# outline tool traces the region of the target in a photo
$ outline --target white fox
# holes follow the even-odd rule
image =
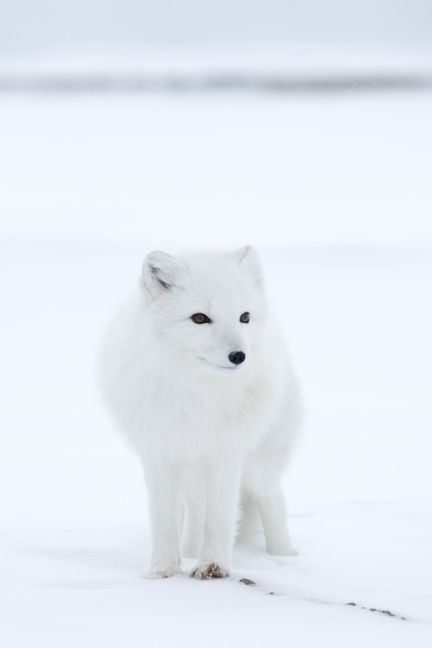
[[[152,553],[148,577],[168,577],[180,571],[181,555],[199,559],[192,575],[200,579],[229,576],[237,520],[240,515],[240,535],[247,536],[257,520],[261,520],[268,553],[285,555],[294,553],[287,530],[284,497],[279,484],[301,420],[301,406],[298,387],[280,334],[267,310],[261,265],[257,252],[249,246],[232,253],[207,253],[175,257],[163,252],[151,252],[144,261],[139,288],[114,321],[103,344],[100,369],[104,397],[119,427],[141,458],[147,488],[151,521]]]

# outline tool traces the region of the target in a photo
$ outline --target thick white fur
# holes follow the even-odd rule
[[[145,258],[139,288],[114,321],[104,341],[101,359],[101,378],[104,397],[119,427],[141,458],[148,492],[152,534],[152,554],[148,577],[167,577],[179,571],[182,540],[183,554],[199,559],[194,575],[199,578],[228,575],[239,512],[241,517],[240,535],[247,536],[259,519],[262,523],[268,552],[274,554],[293,554],[286,525],[284,498],[279,484],[299,424],[301,409],[298,388],[279,332],[267,311],[262,273],[258,256],[253,248],[247,247],[232,253],[174,257],[162,252],[153,252]],[[247,356],[243,364],[235,366],[227,359],[231,351],[243,351]],[[196,324],[190,319],[194,313],[204,313],[212,319],[212,323]],[[240,314],[250,312],[250,323],[240,323]]]

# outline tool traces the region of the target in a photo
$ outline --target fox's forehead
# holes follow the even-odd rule
[[[185,293],[211,304],[215,307],[220,307],[238,306],[239,302],[250,302],[257,297],[257,288],[249,274],[235,263],[228,256],[216,256],[209,258],[196,256],[188,259],[187,268],[184,279]]]
[[[228,253],[204,253],[175,257],[161,251],[151,252],[145,259],[142,271],[142,285],[148,303],[158,308],[165,304],[172,308],[192,302],[207,308],[236,310],[240,308],[249,310],[248,305],[264,303],[263,292],[263,283],[259,257],[253,248],[246,246],[234,252]]]

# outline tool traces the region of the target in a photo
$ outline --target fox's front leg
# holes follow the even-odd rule
[[[231,460],[224,463],[220,462],[208,466],[205,476],[206,507],[202,548],[198,564],[191,574],[195,577],[201,579],[221,578],[229,575],[230,571],[231,558],[235,535],[239,497],[241,466],[240,461]]]
[[[145,462],[144,471],[148,493],[148,499],[151,528],[151,535],[152,549],[150,566],[146,574],[147,578],[165,578],[173,575],[180,570],[180,554],[179,550],[180,534],[180,503],[177,473],[174,468]]]
[[[206,494],[202,487],[203,481],[203,477],[200,471],[188,469],[187,474],[184,480],[184,499],[185,511],[182,547],[184,556],[190,558],[197,558],[200,556],[203,539],[203,535],[206,504]]]

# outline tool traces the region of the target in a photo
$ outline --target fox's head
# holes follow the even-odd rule
[[[202,371],[220,372],[239,371],[248,366],[258,347],[266,316],[265,298],[260,261],[257,252],[249,246],[232,253],[220,254],[207,254],[176,257],[160,251],[150,253],[144,261],[142,273],[142,285],[145,295],[150,322],[161,353],[174,354],[182,362],[192,362]]]

